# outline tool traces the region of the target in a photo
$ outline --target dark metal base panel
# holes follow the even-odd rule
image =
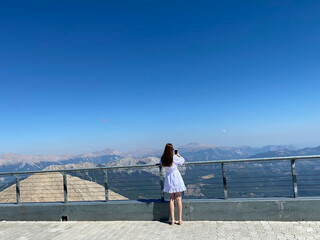
[[[169,202],[156,201],[111,201],[107,203],[103,202],[75,202],[66,204],[62,203],[38,203],[14,204],[0,204],[0,220],[15,221],[61,221],[62,218],[69,221],[116,221],[120,220],[139,221],[168,221],[170,216],[169,207]],[[300,198],[296,199],[288,198],[279,198],[271,199],[241,199],[219,200],[183,200],[183,220],[188,221],[204,220],[217,221],[316,221],[320,221],[320,198]]]

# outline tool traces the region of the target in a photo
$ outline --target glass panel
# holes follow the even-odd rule
[[[20,198],[22,203],[25,202],[63,202],[64,198],[63,193],[63,175],[59,172],[54,172],[52,173],[38,173],[26,175],[27,174],[20,175]]]
[[[16,195],[16,178],[11,175],[1,175],[0,178],[0,203],[15,203],[17,202]]]
[[[283,161],[264,161],[254,162],[232,163],[226,163],[225,166],[227,179],[228,197],[231,198],[238,198],[283,197],[293,197],[293,190],[291,168],[291,161],[281,160]]]
[[[320,159],[300,159],[295,161],[296,165],[297,182],[298,188],[298,195],[299,197],[303,197],[320,196]]]
[[[73,201],[105,201],[104,175],[102,170],[92,170],[90,171],[83,171],[67,172],[67,177],[68,197],[68,201],[72,202]]]
[[[158,200],[161,198],[160,175],[159,167],[143,167],[141,168],[124,168],[108,170],[109,189],[118,194],[122,196],[122,199],[115,199],[118,200],[149,200],[154,199]]]

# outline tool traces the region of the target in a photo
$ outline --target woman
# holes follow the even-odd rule
[[[179,219],[178,225],[182,225],[182,201],[181,192],[186,190],[185,184],[177,167],[185,162],[184,158],[178,154],[174,154],[174,149],[172,144],[168,143],[165,147],[163,154],[161,158],[161,162],[162,166],[164,166],[166,170],[166,174],[163,191],[169,193],[170,197],[170,212],[172,221],[170,225],[175,225],[174,208],[174,202],[176,198],[178,211]]]

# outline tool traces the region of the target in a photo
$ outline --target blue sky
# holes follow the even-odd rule
[[[0,2],[0,153],[12,152],[24,154],[56,154],[88,152],[108,147],[124,150],[139,148],[161,148],[168,141],[178,145],[195,142],[229,146],[249,145],[258,146],[269,144],[299,144],[303,146],[320,146],[320,80],[320,1],[312,1],[121,1],[14,1]]]

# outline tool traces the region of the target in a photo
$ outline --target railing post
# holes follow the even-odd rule
[[[292,178],[293,186],[294,198],[298,198],[298,194],[297,179],[296,174],[295,163],[295,159],[292,159],[291,162],[291,166]]]
[[[164,194],[163,190],[164,186],[164,182],[163,167],[161,166],[159,166],[160,180],[161,194],[161,201],[164,201]]]
[[[17,204],[20,204],[21,200],[20,202],[20,181],[19,176],[18,174],[14,174],[14,176],[16,179],[16,196]]]
[[[67,176],[65,171],[61,172],[63,176],[63,181],[64,197],[64,203],[67,204],[68,202],[68,197],[67,182]]]
[[[105,194],[105,202],[108,202],[109,201],[108,192],[108,180],[107,169],[103,169],[104,175],[104,180]]]
[[[224,163],[222,163],[222,175],[223,179],[224,193],[224,199],[227,200],[228,198],[227,184],[226,179],[226,175]]]

